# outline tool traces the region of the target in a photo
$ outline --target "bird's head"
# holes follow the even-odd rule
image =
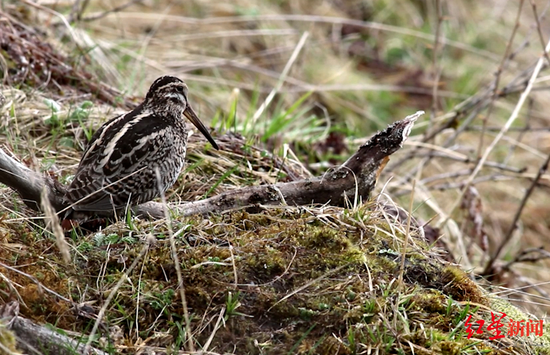
[[[146,96],[144,104],[147,106],[162,107],[169,111],[176,111],[178,115],[182,113],[185,117],[189,119],[206,138],[211,143],[214,148],[219,149],[218,145],[211,136],[208,130],[200,120],[189,104],[188,99],[188,86],[181,80],[172,76],[162,76],[154,81],[149,90]]]

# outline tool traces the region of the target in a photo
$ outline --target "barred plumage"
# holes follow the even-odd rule
[[[174,184],[184,165],[188,135],[183,117],[187,117],[211,143],[218,150],[217,145],[188,103],[187,96],[188,88],[182,80],[171,76],[163,76],[154,81],[149,90],[143,103],[130,112],[116,117],[104,124],[93,136],[89,145],[82,157],[75,176],[66,193],[65,199],[75,211],[87,211],[94,212],[119,211],[129,206],[141,204],[157,197]],[[160,174],[160,182],[157,178],[156,168]]]

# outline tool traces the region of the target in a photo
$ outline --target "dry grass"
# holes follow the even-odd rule
[[[107,11],[124,3],[116,1],[87,8],[70,31],[52,10],[76,19],[70,4],[57,3],[10,13],[22,22],[57,23],[49,35],[54,47],[68,54],[77,69],[89,72],[111,88],[139,96],[158,74],[174,74],[188,81],[195,109],[219,129],[215,138],[223,143],[224,150],[203,152],[200,138],[191,142],[189,168],[167,198],[193,200],[239,186],[307,176],[308,168],[318,173],[339,162],[352,150],[372,131],[422,108],[432,116],[418,126],[404,149],[396,154],[381,176],[379,186],[407,207],[414,177],[413,213],[421,220],[434,220],[456,261],[473,275],[485,272],[496,295],[505,295],[540,318],[547,311],[550,291],[547,252],[521,253],[531,247],[545,246],[550,233],[548,201],[548,173],[544,170],[509,242],[503,243],[527,190],[548,154],[547,91],[548,70],[543,67],[524,106],[516,106],[544,46],[545,21],[536,22],[530,2],[519,4],[496,0],[488,3],[444,2],[425,3],[378,1],[372,3],[316,1],[219,3],[202,0],[191,3],[143,2],[113,13]],[[180,242],[195,241],[180,251],[189,284],[217,281],[219,293],[206,287],[191,301],[196,341],[218,351],[239,352],[222,346],[235,343],[235,328],[227,324],[228,300],[237,296],[236,319],[250,325],[247,334],[257,338],[249,353],[307,352],[314,348],[330,353],[349,347],[361,323],[352,318],[330,337],[321,337],[318,326],[308,331],[306,321],[325,326],[343,313],[323,299],[347,287],[348,265],[331,265],[307,280],[302,277],[317,247],[280,232],[304,218],[304,233],[309,234],[308,223],[344,230],[358,221],[349,211],[298,211],[282,209],[242,217],[241,212],[205,220],[175,220]],[[129,221],[110,226],[98,236],[75,230],[71,254],[78,268],[97,263],[85,278],[92,290],[82,289],[82,284],[60,284],[59,292],[84,302],[109,292],[140,249],[130,244],[151,234],[161,240],[147,252],[138,278],[125,286],[106,318],[125,330],[125,339],[114,346],[130,353],[142,340],[144,346],[177,344],[177,329],[184,329],[182,321],[170,318],[181,310],[162,308],[182,305],[176,294],[154,313],[147,335],[140,334],[141,284],[155,289],[152,267],[164,256],[167,231],[164,222]],[[3,144],[35,168],[49,171],[64,181],[73,171],[90,131],[116,112],[77,86],[68,96],[57,90],[1,87],[7,102],[2,109]],[[407,283],[392,305],[381,301],[386,286],[394,292],[390,269],[351,290],[366,295],[361,307],[372,304],[378,316],[373,323],[390,330],[371,345],[379,351],[429,352],[420,332],[398,326],[396,310],[405,302],[437,304],[463,300],[439,288],[433,297]],[[57,257],[46,235],[42,221],[27,211],[8,190],[2,188],[4,251],[45,249],[44,259]],[[301,318],[297,325],[290,322],[275,332],[269,319],[262,331],[274,332],[276,340],[262,338],[251,312],[251,293],[268,307],[288,307]],[[366,255],[399,248],[368,247],[359,242],[372,227],[385,234],[377,207],[361,213],[375,214],[364,227],[351,230],[341,250]],[[246,289],[260,276],[286,284],[236,296],[232,288]],[[253,275],[241,262],[255,256],[268,258],[266,275]],[[455,338],[445,338],[436,352],[467,353]],[[157,303],[167,289],[176,290],[163,273],[165,285],[148,293]],[[35,319],[69,325],[73,318],[47,318],[37,311]],[[504,248],[493,268],[486,271],[487,261],[502,244]],[[261,116],[255,114],[272,91],[275,95]],[[252,230],[270,230],[255,245]],[[61,104],[57,112],[42,102],[45,97]],[[321,260],[328,263],[339,254],[331,248]],[[503,138],[489,151],[485,150],[501,130]],[[449,315],[457,320],[462,309],[454,304]],[[393,334],[398,341],[387,350],[387,334]],[[353,317],[355,302],[347,300],[348,317]],[[538,15],[545,14],[547,3],[537,2]],[[55,265],[46,263],[51,273],[63,279]],[[486,159],[474,176],[476,164],[485,151]],[[288,290],[298,290],[295,296],[281,301]],[[324,230],[322,237],[343,242]],[[94,102],[92,109],[82,105],[84,99]],[[354,271],[363,277],[373,269]],[[502,130],[507,119],[511,124],[510,130]],[[28,274],[45,272],[30,268]],[[318,308],[327,302],[329,310]]]

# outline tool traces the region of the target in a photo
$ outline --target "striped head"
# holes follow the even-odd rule
[[[204,135],[214,148],[220,149],[211,136],[208,130],[200,120],[189,104],[188,99],[188,87],[183,81],[178,78],[171,76],[162,76],[155,80],[151,86],[145,98],[143,105],[145,107],[167,110],[172,112],[178,116],[182,114],[194,124],[200,132]]]

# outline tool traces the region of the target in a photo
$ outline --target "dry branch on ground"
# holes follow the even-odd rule
[[[204,200],[172,206],[180,215],[216,213],[232,209],[256,205],[285,203],[289,205],[330,204],[337,206],[342,206],[351,201],[367,200],[375,185],[379,170],[386,162],[389,156],[401,148],[416,120],[424,112],[420,111],[391,125],[383,131],[376,134],[343,164],[319,177],[275,184],[246,187],[224,193]],[[42,192],[45,188],[50,203],[58,213],[69,207],[63,199],[65,187],[52,178],[33,171],[26,167],[0,149],[0,182],[5,184],[17,192],[28,207],[40,211]],[[162,219],[165,215],[162,203],[149,202],[135,208],[136,213]]]

